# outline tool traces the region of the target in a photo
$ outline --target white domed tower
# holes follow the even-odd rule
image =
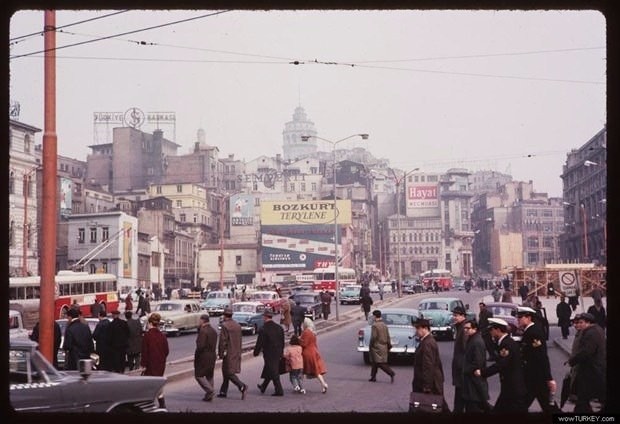
[[[317,149],[317,141],[314,137],[302,142],[301,136],[316,136],[317,132],[313,122],[308,119],[304,109],[300,106],[297,106],[293,115],[293,120],[286,123],[283,132],[283,159],[286,161],[292,161],[316,153]]]

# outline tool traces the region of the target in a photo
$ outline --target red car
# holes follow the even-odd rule
[[[280,314],[282,306],[285,302],[288,302],[288,300],[280,297],[276,291],[257,291],[252,294],[252,298],[251,300],[260,302],[264,304],[266,309],[271,311],[276,314]]]

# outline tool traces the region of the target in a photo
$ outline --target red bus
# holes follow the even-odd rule
[[[314,269],[312,287],[314,292],[320,292],[324,289],[335,295],[336,291],[335,273],[335,269],[332,265],[331,267],[319,268]],[[338,267],[338,278],[341,287],[345,285],[357,284],[355,269]]]
[[[55,278],[55,302],[54,315],[55,319],[63,318],[68,310],[75,301],[79,306],[85,318],[90,316],[90,306],[96,298],[104,306],[106,311],[117,309],[119,305],[117,286],[117,278],[114,274],[100,273],[90,274],[86,272],[60,271]],[[40,276],[31,276],[29,277],[11,277],[9,283],[9,302],[23,305],[25,311],[39,309],[40,291]]]
[[[453,288],[453,278],[449,270],[441,269],[432,269],[422,273],[420,279],[426,291],[431,291],[433,287],[433,281],[437,281],[438,285],[440,291],[445,291],[449,290]]]

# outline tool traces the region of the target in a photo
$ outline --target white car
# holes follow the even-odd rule
[[[200,324],[200,316],[205,312],[200,308],[200,303],[196,300],[187,299],[181,300],[172,300],[161,301],[151,310],[160,314],[162,319],[160,323],[160,330],[167,335],[178,335],[182,332],[193,331],[199,330]],[[141,323],[146,330],[147,327],[147,316],[141,317]]]

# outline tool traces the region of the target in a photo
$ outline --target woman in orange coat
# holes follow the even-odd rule
[[[319,352],[316,337],[314,324],[311,319],[305,318],[303,325],[303,330],[299,338],[300,345],[302,346],[303,366],[303,371],[307,378],[318,378],[322,387],[322,393],[326,393],[328,386],[323,376],[327,371],[326,366]]]

